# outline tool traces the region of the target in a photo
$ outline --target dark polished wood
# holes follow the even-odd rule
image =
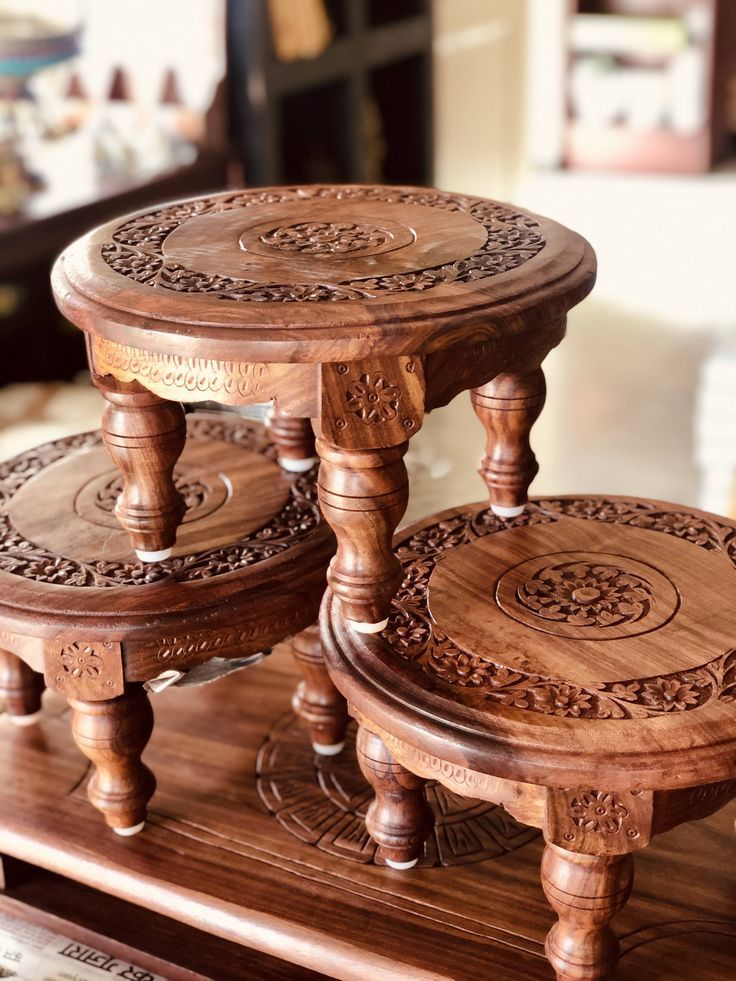
[[[560,918],[547,939],[547,953],[561,980],[578,981],[608,977],[617,960],[617,943],[608,923],[628,899],[633,875],[632,854],[645,848],[656,834],[715,812],[736,796],[736,652],[733,647],[732,611],[736,596],[736,521],[642,498],[562,498],[531,501],[522,515],[503,520],[482,503],[448,510],[410,525],[394,543],[404,576],[386,627],[380,634],[363,637],[350,628],[335,597],[328,590],[321,611],[322,638],[328,670],[362,728],[372,732],[397,771],[435,780],[454,793],[502,804],[514,818],[543,830],[547,845],[542,867],[544,890]],[[416,788],[402,777],[391,784],[389,809],[377,784],[378,809],[387,812],[393,840],[416,835]],[[382,845],[383,826],[375,822],[376,840]]]
[[[501,516],[511,517],[521,512],[527,499],[528,488],[538,471],[538,465],[529,441],[530,430],[543,408],[546,390],[543,372],[541,368],[526,375],[500,374],[486,385],[471,391],[471,399],[475,412],[485,428],[487,437],[486,453],[478,471],[488,487],[492,510]]]
[[[425,780],[417,777],[394,760],[379,736],[363,726],[359,730],[356,747],[361,770],[375,792],[375,798],[369,807],[366,817],[366,828],[379,846],[388,866],[398,870],[410,868],[417,864],[425,842],[434,825],[434,818],[424,795]]]
[[[41,710],[42,696],[45,687],[43,677],[25,664],[23,660],[15,655],[0,649],[0,699],[4,702],[6,711],[13,722],[22,725],[32,723]]]
[[[30,718],[42,687],[33,672],[45,675],[46,685],[67,697],[73,708],[73,729],[80,749],[95,764],[97,775],[90,786],[90,798],[112,828],[124,832],[141,826],[155,783],[140,758],[152,726],[149,704],[140,684],[176,682],[215,657],[225,662],[258,654],[315,621],[335,540],[319,512],[315,470],[291,474],[276,464],[276,449],[262,424],[229,414],[196,413],[189,416],[187,446],[173,473],[172,490],[186,512],[171,559],[143,564],[131,559],[128,537],[117,520],[125,481],[110,462],[101,433],[87,433],[49,443],[0,465],[4,515],[0,538],[0,638],[3,647],[0,680],[10,713]],[[180,410],[142,390],[125,394],[150,404],[151,413],[134,413],[137,424],[152,419],[149,429],[175,449],[184,441],[179,432]],[[345,704],[325,676],[321,692],[331,692],[334,719],[344,724]],[[131,493],[124,500],[131,511],[141,496]],[[138,469],[126,482],[129,491],[141,477]],[[109,426],[118,432],[124,428],[115,417]],[[150,459],[139,453],[135,465]]]
[[[155,791],[155,779],[152,773],[140,760],[153,728],[153,714],[148,697],[141,685],[131,685],[125,693],[110,701],[92,702],[70,697],[69,702],[72,709],[72,731],[77,747],[94,765],[95,771],[88,785],[89,800],[103,815],[108,825],[121,835],[129,835],[139,832],[145,822],[147,804]]]
[[[634,862],[631,854],[600,855],[575,853],[548,842],[545,848],[541,865],[542,885],[547,899],[559,918],[548,934],[545,945],[545,951],[560,981],[607,978],[617,962],[620,952],[618,940],[609,925],[611,918],[622,910],[631,892],[634,876]]]
[[[195,928],[113,897],[37,867],[3,856],[3,863],[7,872],[5,890],[0,889],[0,913],[69,938],[77,944],[102,952],[171,981],[241,981],[246,978],[256,981],[324,981],[324,975],[220,939]],[[134,981],[148,981],[144,975]]]
[[[459,392],[484,386],[500,373],[533,379],[545,356],[564,336],[566,313],[592,289],[595,273],[594,253],[582,237],[546,219],[494,201],[425,188],[318,185],[253,189],[167,205],[108,223],[72,245],[54,266],[53,286],[62,313],[87,333],[91,369],[97,378],[139,383],[162,399],[189,401],[211,399],[234,406],[272,400],[283,417],[312,420],[322,463],[319,494],[339,545],[328,579],[357,630],[376,631],[388,614],[398,575],[389,544],[406,503],[406,477],[400,460],[407,440],[420,429],[425,411],[445,404]],[[531,403],[512,425],[503,447],[521,440],[521,453],[503,448],[500,500],[520,496],[530,474],[522,430],[531,424]],[[276,422],[275,438],[286,446],[291,439],[285,422]],[[163,530],[151,550],[166,548]]]
[[[348,617],[369,632],[384,625],[383,614],[401,581],[400,567],[390,547],[393,534],[406,509],[409,494],[408,477],[403,458],[408,447],[406,441],[389,449],[349,450],[318,440],[317,445],[321,460],[319,479],[320,502],[323,514],[335,531],[338,542],[338,552],[329,570],[329,583],[342,601]]]
[[[291,642],[292,653],[304,678],[297,687],[292,700],[294,710],[307,727],[314,750],[323,755],[335,755],[343,749],[348,718],[347,703],[332,682],[324,664],[319,630],[316,623],[295,636]]]
[[[310,419],[289,416],[275,407],[270,411],[267,423],[269,434],[277,448],[279,464],[291,472],[303,472],[318,462],[313,431]]]
[[[328,976],[352,979],[435,979],[547,981],[553,974],[544,956],[544,939],[555,918],[538,883],[544,842],[530,830],[512,835],[502,809],[470,802],[465,816],[457,812],[459,800],[433,781],[428,784],[445,849],[455,848],[455,862],[398,873],[374,863],[374,849],[362,823],[345,810],[352,802],[362,814],[371,797],[352,753],[316,759],[305,734],[289,711],[290,693],[299,675],[285,646],[247,672],[202,687],[166,691],[152,697],[157,723],[143,759],[160,777],[144,834],[123,840],[106,832],[102,822],[91,821],[85,793],[86,764],[73,743],[62,699],[50,691],[41,726],[17,730],[2,723],[0,853],[19,856],[74,880],[85,882],[141,907],[139,920],[115,919],[117,940],[149,943],[144,917],[153,911],[168,918],[170,944],[184,956],[190,945],[190,928],[244,947],[242,963],[224,958],[218,974],[215,961],[174,961],[211,977],[289,978],[288,966],[279,973],[237,972],[250,950],[263,951]],[[736,971],[736,912],[731,855],[736,801],[701,822],[682,825],[660,836],[637,856],[636,890],[614,923],[622,950],[617,974],[621,981],[731,981]],[[274,788],[282,811],[278,820],[265,805],[257,776],[259,754],[268,746],[281,761],[282,776]],[[75,908],[61,900],[48,907],[105,935],[104,905],[84,892]],[[51,901],[57,892],[41,885],[29,902]],[[310,760],[316,797],[305,793]],[[505,827],[510,848],[498,848]],[[301,826],[302,839],[287,830]]]
[[[115,506],[115,513],[122,526],[128,533],[138,558],[151,560],[168,558],[175,543],[177,529],[186,511],[184,500],[174,484],[173,471],[186,441],[186,426],[183,408],[179,403],[163,400],[136,383],[120,383],[108,376],[95,382],[107,401],[102,423],[102,433],[107,450],[124,477],[124,487]]]

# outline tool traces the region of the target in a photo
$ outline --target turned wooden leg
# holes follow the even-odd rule
[[[310,419],[288,416],[273,406],[268,414],[267,423],[270,436],[277,448],[279,465],[284,469],[291,472],[306,472],[319,460],[316,455],[314,435]]]
[[[319,499],[324,516],[334,530],[338,544],[337,553],[331,562],[328,574],[329,584],[341,601],[345,615],[359,632],[372,633],[382,630],[386,625],[391,602],[402,580],[401,567],[392,550],[393,534],[406,508],[408,497],[408,480],[403,458],[407,448],[407,442],[387,449],[347,450],[318,439],[316,444],[321,460],[319,475]]]
[[[334,755],[343,750],[348,719],[347,702],[333,684],[324,663],[318,625],[312,625],[292,639],[292,651],[303,676],[293,696],[292,703],[294,710],[308,728],[314,750],[321,755]]]
[[[399,870],[412,868],[421,856],[424,843],[434,827],[434,817],[424,795],[425,780],[413,774],[395,761],[378,735],[362,726],[358,730],[357,745],[358,759],[361,770],[375,791],[375,799],[369,806],[366,818],[366,827],[390,867]]]
[[[633,859],[631,855],[590,855],[571,852],[547,842],[543,855],[541,874],[545,895],[560,919],[548,933],[545,949],[549,960],[556,972],[558,981],[595,981],[607,978],[617,962],[619,951],[618,942],[609,924],[613,916],[623,908],[630,895],[633,881]]]
[[[19,726],[28,726],[38,721],[41,715],[41,699],[45,687],[42,675],[35,672],[17,656],[4,650],[0,650],[0,697],[5,703],[6,712],[11,722]]]
[[[546,390],[543,372],[540,368],[527,374],[519,375],[507,373],[497,375],[491,382],[470,392],[474,409],[485,429],[487,437],[486,448],[479,470],[488,488],[492,511],[502,517],[514,517],[524,510],[529,486],[539,468],[529,441],[530,431],[544,405]]]
[[[177,530],[186,509],[183,498],[176,489],[173,480],[173,469],[185,445],[186,429],[184,411],[180,404],[164,400],[149,392],[137,383],[124,384],[107,377],[96,382],[107,402],[103,418],[103,439],[111,456],[124,478],[124,489],[116,505],[115,512],[122,526],[128,533],[137,556],[143,562],[161,561],[169,557],[176,539]]]
[[[141,755],[151,735],[153,724],[153,714],[148,698],[141,685],[134,685],[124,694],[108,701],[94,702],[68,698],[73,710],[72,731],[77,746],[94,765],[95,771],[88,786],[88,796],[92,804],[101,811],[107,824],[119,835],[127,836],[135,834],[144,828],[147,804],[155,789],[155,777],[141,761]]]

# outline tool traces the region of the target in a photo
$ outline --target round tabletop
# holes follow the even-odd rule
[[[0,640],[5,648],[21,654],[57,640],[124,643],[128,680],[142,680],[168,667],[192,666],[213,656],[234,657],[261,650],[310,625],[316,617],[328,563],[334,551],[334,537],[321,517],[316,498],[316,469],[290,475],[276,463],[274,448],[262,424],[229,414],[201,412],[187,416],[188,441],[173,478],[187,508],[171,559],[143,564],[138,561],[114,511],[124,482],[106,451],[99,431],[60,439],[21,454],[0,466]]]
[[[398,355],[436,351],[468,338],[524,333],[537,318],[540,329],[563,316],[592,289],[596,259],[589,244],[579,235],[550,220],[493,200],[424,188],[322,185],[257,189],[219,194],[151,208],[107,223],[71,245],[57,261],[53,274],[54,294],[63,313],[82,329],[116,342],[163,354],[284,363],[365,358],[376,353]]]
[[[405,574],[385,630],[379,635],[362,637],[348,627],[329,593],[322,610],[326,655],[334,680],[361,715],[419,751],[458,766],[497,777],[555,787],[590,786],[627,790],[665,789],[734,778],[736,771],[736,650],[733,611],[736,600],[736,525],[725,519],[650,500],[589,497],[533,501],[519,518],[502,520],[481,503],[432,515],[402,532],[396,547]]]

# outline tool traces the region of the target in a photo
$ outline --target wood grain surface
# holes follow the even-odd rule
[[[40,868],[4,856],[3,863],[6,873],[5,887],[0,893],[0,912],[71,939],[77,943],[110,953],[120,961],[125,960],[171,981],[241,981],[245,978],[254,981],[320,981],[326,976],[216,937],[167,917],[154,913]],[[134,981],[147,981],[144,976]]]
[[[449,510],[419,521],[403,531],[395,543],[404,576],[385,632],[361,637],[346,624],[329,593],[322,608],[323,638],[333,679],[360,714],[409,745],[423,768],[442,760],[458,767],[458,778],[483,780],[483,775],[551,787],[595,786],[610,791],[661,791],[736,778],[736,654],[731,613],[736,596],[736,536],[733,521],[650,500],[592,497],[534,500],[522,516],[507,521],[496,517],[484,503]]]
[[[172,931],[189,926],[271,954],[328,976],[353,979],[442,978],[473,981],[496,977],[518,981],[552,978],[543,950],[544,936],[555,918],[539,886],[540,838],[483,862],[398,873],[379,866],[346,861],[291,836],[262,802],[256,787],[256,758],[274,725],[287,710],[297,670],[284,649],[243,677],[233,676],[209,687],[163,693],[153,699],[157,724],[144,759],[163,778],[152,801],[147,829],[135,839],[113,840],[101,824],[90,820],[84,793],[85,765],[73,744],[63,704],[53,692],[45,696],[45,720],[32,730],[18,730],[0,721],[0,781],[4,789],[0,823],[0,850],[170,917]],[[711,817],[663,835],[637,857],[636,892],[614,923],[623,953],[617,975],[624,981],[729,981],[736,973],[736,918],[732,866],[724,857],[733,849],[734,803]],[[92,915],[88,904],[79,917]]]
[[[166,669],[191,667],[214,656],[241,656],[263,649],[310,624],[315,618],[335,540],[319,513],[316,497],[316,470],[291,474],[278,467],[275,448],[261,424],[225,414],[195,413],[188,417],[188,443],[174,474],[177,493],[187,507],[171,560],[142,564],[136,558],[115,513],[124,482],[106,452],[99,433],[82,434],[39,447],[1,465],[3,495],[0,528],[0,647],[19,655],[37,671],[45,669],[49,683],[58,687],[57,677],[90,682],[85,690],[75,687],[77,698],[92,699],[122,694],[123,681],[145,681]],[[78,658],[88,658],[84,670]]]
[[[108,401],[106,439],[127,480],[116,512],[142,557],[172,547],[180,504],[171,473],[181,442],[172,418],[174,402],[212,399],[231,406],[273,401],[282,415],[312,420],[321,462],[320,503],[338,541],[328,580],[357,628],[374,632],[385,619],[399,579],[390,541],[406,506],[407,478],[401,459],[410,437],[420,430],[425,410],[442,405],[463,390],[485,386],[502,373],[502,389],[477,392],[476,402],[489,435],[507,428],[501,458],[484,465],[492,502],[508,508],[521,505],[535,465],[528,446],[528,430],[543,401],[538,368],[564,335],[567,312],[592,290],[596,259],[586,240],[560,225],[500,202],[432,189],[370,185],[317,185],[243,190],[168,204],[110,222],[71,245],[56,263],[52,277],[55,299],[66,317],[86,333],[91,374]],[[507,399],[530,402],[521,412],[505,413]]]
[[[379,341],[382,355],[417,354],[466,341],[481,324],[485,337],[523,333],[530,323],[562,316],[592,288],[596,260],[586,240],[553,222],[498,202],[424,188],[325,185],[258,189],[169,204],[110,222],[70,246],[57,263],[52,277],[56,299],[65,315],[83,329],[116,344],[158,353],[162,360],[157,370],[178,369],[172,356],[264,363],[317,362],[370,357]]]

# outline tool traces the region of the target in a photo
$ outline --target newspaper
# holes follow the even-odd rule
[[[0,912],[0,979],[13,979],[17,981],[100,981],[104,978],[128,981],[169,981],[164,977],[139,968],[106,952],[91,947],[22,920],[10,917]]]

